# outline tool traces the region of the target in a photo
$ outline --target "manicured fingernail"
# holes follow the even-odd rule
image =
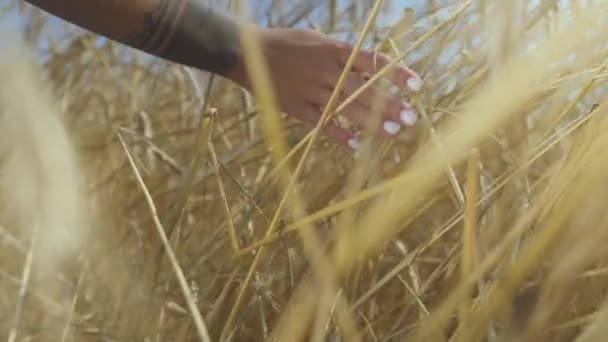
[[[398,123],[393,121],[385,121],[384,124],[384,130],[391,135],[395,135],[396,134],[400,131],[401,127],[402,126]]]
[[[400,114],[400,118],[402,122],[409,126],[414,126],[418,118],[417,114],[414,110],[407,108],[409,109],[404,109]]]
[[[351,149],[355,150],[359,150],[360,148],[360,144],[358,140],[359,139],[354,138],[350,138],[347,143]]]
[[[408,77],[407,84],[408,88],[413,91],[416,92],[421,90],[423,86],[423,82],[420,78],[414,77],[410,77],[409,79]]]

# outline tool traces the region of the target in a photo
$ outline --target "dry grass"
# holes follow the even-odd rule
[[[417,12],[407,11],[389,27],[381,27],[376,16],[402,10],[381,1],[352,1],[344,13],[338,1],[276,2],[271,11],[272,23],[313,26],[377,48],[416,69],[426,81],[424,92],[410,99],[425,117],[419,125],[391,142],[368,139],[357,156],[327,141],[311,127],[279,117],[253,39],[247,51],[256,76],[255,98],[223,80],[146,57],[72,28],[50,39],[45,29],[46,17],[26,6],[26,39],[43,64],[35,68],[16,41],[2,36],[0,102],[0,333],[11,341],[187,341],[191,340],[278,341],[605,341],[608,337],[605,299],[608,271],[606,197],[608,132],[606,92],[606,5],[599,1],[522,1],[421,1]],[[344,104],[331,99],[326,115],[339,113]]]

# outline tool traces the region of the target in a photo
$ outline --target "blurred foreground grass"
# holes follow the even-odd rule
[[[605,186],[608,177],[606,101],[606,5],[601,1],[418,1],[417,11],[379,2],[277,2],[257,18],[265,22],[314,27],[356,41],[378,8],[397,14],[398,21],[385,28],[376,22],[364,37],[365,46],[373,46],[405,62],[425,78],[425,90],[410,100],[425,117],[415,129],[403,132],[396,141],[369,141],[356,156],[318,136],[307,152],[311,127],[287,120],[280,121],[282,134],[273,129],[273,104],[267,88],[258,89],[256,99],[223,80],[149,58],[71,27],[50,41],[44,15],[26,8],[26,38],[43,64],[33,71],[23,59],[1,52],[0,119],[0,157],[3,190],[0,194],[0,323],[1,335],[15,341],[193,341],[206,329],[213,340],[348,341],[603,341],[608,339],[605,293],[608,285],[605,242],[608,237]],[[158,216],[150,211],[150,198]]]

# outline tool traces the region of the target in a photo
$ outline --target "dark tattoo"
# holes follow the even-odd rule
[[[221,74],[235,65],[240,53],[240,41],[238,24],[231,16],[208,4],[206,0],[178,0],[181,9],[174,11],[178,14],[175,18],[169,34],[159,45],[158,55],[165,58],[187,65],[196,67]]]
[[[157,40],[159,33],[163,27],[168,27],[166,18],[169,7],[175,3],[175,1],[161,1],[156,4],[155,8],[150,10],[143,14],[143,29],[139,32],[136,33],[129,43],[134,47],[146,51],[150,51],[149,45],[153,42],[156,37]]]
[[[224,73],[235,65],[240,53],[240,41],[238,24],[232,16],[213,7],[208,0],[40,0],[26,0],[30,3],[48,12],[83,28],[164,59],[181,64],[220,74]]]
[[[238,56],[239,43],[238,33],[236,25],[229,16],[216,10],[204,0],[159,0],[155,8],[143,14],[143,28],[130,43],[132,46],[157,56],[179,63],[200,68],[212,72],[222,73],[234,65]]]

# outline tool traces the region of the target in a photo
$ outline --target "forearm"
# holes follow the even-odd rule
[[[177,63],[224,75],[235,67],[240,55],[239,27],[235,19],[228,14],[210,5],[208,0],[26,0],[31,4],[51,14],[83,28],[129,46]]]

